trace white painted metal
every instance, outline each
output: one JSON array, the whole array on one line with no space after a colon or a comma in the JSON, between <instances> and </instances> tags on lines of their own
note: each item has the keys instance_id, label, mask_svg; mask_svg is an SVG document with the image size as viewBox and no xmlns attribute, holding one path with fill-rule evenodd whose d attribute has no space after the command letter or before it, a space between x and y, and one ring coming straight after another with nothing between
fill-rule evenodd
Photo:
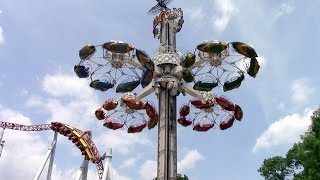
<instances>
[{"instance_id":1,"label":"white painted metal","mask_svg":"<svg viewBox=\"0 0 320 180\"><path fill-rule=\"evenodd\" d=\"M34 180L39 180L41 174L50 156L52 152L52 150L55 146L56 144L56 140L53 140L53 141L51 145L48 149L47 154L46 152L45 158L42 163L38 171L35 176Z\"/></svg>"},{"instance_id":2,"label":"white painted metal","mask_svg":"<svg viewBox=\"0 0 320 180\"><path fill-rule=\"evenodd\" d=\"M111 164L112 154L112 150L111 148L107 148L105 157L106 163L105 161L104 171L103 175L102 180L111 180L112 176L112 168Z\"/></svg>"},{"instance_id":3,"label":"white painted metal","mask_svg":"<svg viewBox=\"0 0 320 180\"><path fill-rule=\"evenodd\" d=\"M54 143L53 147L52 147L50 159L49 163L47 176L47 180L51 180L51 176L52 172L54 159L56 146L56 143ZM53 141L56 142L57 142L58 132L55 132L54 135Z\"/></svg>"},{"instance_id":4,"label":"white painted metal","mask_svg":"<svg viewBox=\"0 0 320 180\"><path fill-rule=\"evenodd\" d=\"M6 142L2 140L3 138L4 130L6 129L2 128L1 127L0 134L0 157L1 159L2 151L4 146L4 142Z\"/></svg>"},{"instance_id":5,"label":"white painted metal","mask_svg":"<svg viewBox=\"0 0 320 180\"><path fill-rule=\"evenodd\" d=\"M87 180L87 176L88 166L89 161L84 159L81 166L78 171L77 173L76 180Z\"/></svg>"}]
</instances>

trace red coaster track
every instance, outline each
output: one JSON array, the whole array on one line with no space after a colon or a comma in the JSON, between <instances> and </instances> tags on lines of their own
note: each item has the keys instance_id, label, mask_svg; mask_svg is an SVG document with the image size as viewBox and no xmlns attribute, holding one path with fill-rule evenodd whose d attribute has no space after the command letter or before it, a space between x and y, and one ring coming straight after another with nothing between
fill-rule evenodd
<instances>
[{"instance_id":1,"label":"red coaster track","mask_svg":"<svg viewBox=\"0 0 320 180\"><path fill-rule=\"evenodd\" d=\"M23 131L41 131L52 130L61 134L67 137L73 143L77 146L85 157L85 159L90 160L96 165L98 173L100 179L102 179L103 172L104 170L102 161L98 150L91 138L91 132L89 131L84 132L76 128L74 128L66 124L59 122L52 122L51 124L29 125L24 125L13 123L0 121L0 127L6 129L18 130Z\"/></svg>"}]
</instances>

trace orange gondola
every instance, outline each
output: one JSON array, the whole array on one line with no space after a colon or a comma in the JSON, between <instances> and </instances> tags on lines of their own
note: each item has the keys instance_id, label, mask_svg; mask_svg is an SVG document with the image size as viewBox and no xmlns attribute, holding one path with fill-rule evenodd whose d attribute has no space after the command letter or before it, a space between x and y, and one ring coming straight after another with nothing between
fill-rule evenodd
<instances>
[{"instance_id":1,"label":"orange gondola","mask_svg":"<svg viewBox=\"0 0 320 180\"><path fill-rule=\"evenodd\" d=\"M219 125L221 130L225 130L229 128L233 125L235 118L234 116L228 116L230 117L226 120L219 123L221 124Z\"/></svg>"},{"instance_id":2,"label":"orange gondola","mask_svg":"<svg viewBox=\"0 0 320 180\"><path fill-rule=\"evenodd\" d=\"M130 125L127 131L129 133L139 133L140 132L146 127L147 123L144 123L140 125Z\"/></svg>"},{"instance_id":3,"label":"orange gondola","mask_svg":"<svg viewBox=\"0 0 320 180\"><path fill-rule=\"evenodd\" d=\"M214 127L214 123L208 123L202 124L198 123L194 125L193 129L194 131L205 132Z\"/></svg>"},{"instance_id":4,"label":"orange gondola","mask_svg":"<svg viewBox=\"0 0 320 180\"><path fill-rule=\"evenodd\" d=\"M183 105L180 109L179 113L180 115L180 116L184 117L188 115L190 112L190 106L188 105Z\"/></svg>"},{"instance_id":5,"label":"orange gondola","mask_svg":"<svg viewBox=\"0 0 320 180\"><path fill-rule=\"evenodd\" d=\"M111 120L105 120L104 124L102 125L110 129L115 130L122 128L124 125L124 123L114 122Z\"/></svg>"},{"instance_id":6,"label":"orange gondola","mask_svg":"<svg viewBox=\"0 0 320 180\"><path fill-rule=\"evenodd\" d=\"M235 106L234 115L236 120L241 121L243 117L243 112L240 106L236 104Z\"/></svg>"},{"instance_id":7,"label":"orange gondola","mask_svg":"<svg viewBox=\"0 0 320 180\"><path fill-rule=\"evenodd\" d=\"M103 105L102 107L106 110L111 111L109 110L114 110L116 108L118 104L117 100L113 99L108 99L110 100L106 100Z\"/></svg>"},{"instance_id":8,"label":"orange gondola","mask_svg":"<svg viewBox=\"0 0 320 180\"><path fill-rule=\"evenodd\" d=\"M235 107L235 105L230 101L226 98L224 97L215 97L215 101L220 105L220 107L228 111L234 111Z\"/></svg>"},{"instance_id":9,"label":"orange gondola","mask_svg":"<svg viewBox=\"0 0 320 180\"><path fill-rule=\"evenodd\" d=\"M127 106L132 109L136 110L140 110L145 109L145 107L146 103L140 100L139 100L132 98L122 97L122 102Z\"/></svg>"},{"instance_id":10,"label":"orange gondola","mask_svg":"<svg viewBox=\"0 0 320 180\"><path fill-rule=\"evenodd\" d=\"M149 130L153 128L157 125L159 120L158 116L154 116L156 117L149 118L148 122L147 123L148 128Z\"/></svg>"},{"instance_id":11,"label":"orange gondola","mask_svg":"<svg viewBox=\"0 0 320 180\"><path fill-rule=\"evenodd\" d=\"M184 117L179 117L178 119L178 123L183 126L186 127L192 124L192 121L190 120L188 120Z\"/></svg>"},{"instance_id":12,"label":"orange gondola","mask_svg":"<svg viewBox=\"0 0 320 180\"><path fill-rule=\"evenodd\" d=\"M210 99L204 100L196 99L191 101L190 101L192 105L196 108L201 109L207 109L213 107L214 104L212 100Z\"/></svg>"},{"instance_id":13,"label":"orange gondola","mask_svg":"<svg viewBox=\"0 0 320 180\"><path fill-rule=\"evenodd\" d=\"M95 115L98 120L102 120L105 119L105 115L106 115L102 108L100 108L95 111Z\"/></svg>"},{"instance_id":14,"label":"orange gondola","mask_svg":"<svg viewBox=\"0 0 320 180\"><path fill-rule=\"evenodd\" d=\"M158 115L158 114L153 105L152 105L148 102L145 103L146 114L151 118L157 117Z\"/></svg>"}]
</instances>

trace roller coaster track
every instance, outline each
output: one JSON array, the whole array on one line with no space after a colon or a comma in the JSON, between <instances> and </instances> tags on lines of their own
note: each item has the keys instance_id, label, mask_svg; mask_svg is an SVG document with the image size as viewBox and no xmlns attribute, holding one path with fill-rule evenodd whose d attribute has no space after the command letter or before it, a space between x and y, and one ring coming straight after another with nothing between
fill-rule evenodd
<instances>
[{"instance_id":1,"label":"roller coaster track","mask_svg":"<svg viewBox=\"0 0 320 180\"><path fill-rule=\"evenodd\" d=\"M91 161L96 165L98 173L100 179L102 179L103 172L104 170L102 160L100 156L99 152L95 144L92 140L91 135L92 134L88 131L84 132L76 128L74 128L66 124L59 122L53 122L50 124L28 125L24 125L13 123L0 121L0 127L5 129L9 129L23 131L41 131L52 130L61 134L68 137L68 139L78 146L78 147L83 153L84 154L86 159Z\"/></svg>"}]
</instances>

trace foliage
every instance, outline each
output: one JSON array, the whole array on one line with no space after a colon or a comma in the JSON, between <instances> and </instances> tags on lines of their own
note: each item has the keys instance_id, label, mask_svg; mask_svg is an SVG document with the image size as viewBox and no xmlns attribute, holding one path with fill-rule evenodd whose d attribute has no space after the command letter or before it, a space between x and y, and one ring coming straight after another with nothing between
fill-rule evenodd
<instances>
[{"instance_id":1,"label":"foliage","mask_svg":"<svg viewBox=\"0 0 320 180\"><path fill-rule=\"evenodd\" d=\"M281 156L276 156L265 160L264 161L262 167L258 170L262 176L264 176L266 180L285 180L285 177L289 175L291 173L291 169L290 169L287 167L286 158L280 157Z\"/></svg>"},{"instance_id":2,"label":"foliage","mask_svg":"<svg viewBox=\"0 0 320 180\"><path fill-rule=\"evenodd\" d=\"M184 175L183 176L180 174L178 174L178 178L176 179L181 180L189 180L188 176Z\"/></svg>"},{"instance_id":3,"label":"foliage","mask_svg":"<svg viewBox=\"0 0 320 180\"><path fill-rule=\"evenodd\" d=\"M265 159L262 165L258 170L261 176L262 176L267 180L283 180L287 179L302 180L320 180L320 107L318 110L314 112L313 116L311 117L312 123L308 131L301 138L301 142L295 143L287 153L285 157L276 156L271 158Z\"/></svg>"},{"instance_id":4,"label":"foliage","mask_svg":"<svg viewBox=\"0 0 320 180\"><path fill-rule=\"evenodd\" d=\"M177 180L189 180L188 176L184 175L183 176L180 174L177 175ZM152 179L155 180L157 180L157 178Z\"/></svg>"}]
</instances>

